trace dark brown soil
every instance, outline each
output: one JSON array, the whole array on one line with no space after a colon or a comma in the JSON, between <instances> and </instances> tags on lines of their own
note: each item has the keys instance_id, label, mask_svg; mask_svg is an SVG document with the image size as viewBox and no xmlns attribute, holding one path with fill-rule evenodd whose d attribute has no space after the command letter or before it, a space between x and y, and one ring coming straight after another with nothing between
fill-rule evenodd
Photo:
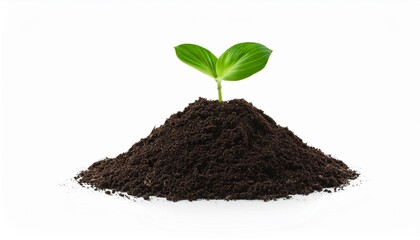
<instances>
[{"instance_id":1,"label":"dark brown soil","mask_svg":"<svg viewBox=\"0 0 420 240\"><path fill-rule=\"evenodd\" d=\"M169 200L226 199L259 199L268 200L288 197L294 194L307 194L327 188L338 187L348 184L351 179L357 178L358 174L341 161L325 154L320 150L309 146L287 128L281 127L272 119L243 99L238 99L221 103L200 98L182 111L172 115L163 125L152 130L149 136L133 145L127 152L121 154L115 158L102 160L91 165L87 170L80 173L76 178L80 183L90 185L97 189L112 190L147 199L151 196L165 197Z\"/></svg>"}]
</instances>

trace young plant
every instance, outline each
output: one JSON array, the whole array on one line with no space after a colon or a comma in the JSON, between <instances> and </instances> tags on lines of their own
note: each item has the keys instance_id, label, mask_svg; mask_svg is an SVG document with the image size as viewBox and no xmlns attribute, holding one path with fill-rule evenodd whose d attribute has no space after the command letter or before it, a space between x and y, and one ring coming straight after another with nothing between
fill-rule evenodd
<instances>
[{"instance_id":1,"label":"young plant","mask_svg":"<svg viewBox=\"0 0 420 240\"><path fill-rule=\"evenodd\" d=\"M222 80L231 81L236 81L244 79L258 72L264 68L272 52L273 51L259 43L247 42L234 45L228 49L218 58L208 50L200 46L193 44L182 44L175 47L176 55L181 61L194 68L214 78L217 84L219 102L222 102L222 89L221 82Z\"/></svg>"}]
</instances>

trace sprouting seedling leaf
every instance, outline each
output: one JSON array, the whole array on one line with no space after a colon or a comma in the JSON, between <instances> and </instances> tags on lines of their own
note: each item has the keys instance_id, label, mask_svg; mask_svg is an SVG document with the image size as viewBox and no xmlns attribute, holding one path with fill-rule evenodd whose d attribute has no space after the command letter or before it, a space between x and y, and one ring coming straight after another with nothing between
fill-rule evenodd
<instances>
[{"instance_id":1,"label":"sprouting seedling leaf","mask_svg":"<svg viewBox=\"0 0 420 240\"><path fill-rule=\"evenodd\" d=\"M267 63L272 51L263 45L258 43L246 42L248 43L240 43L233 46L224 52L217 61L216 68L217 77L223 80L234 81L241 80L250 76L258 72L264 68Z\"/></svg>"},{"instance_id":2,"label":"sprouting seedling leaf","mask_svg":"<svg viewBox=\"0 0 420 240\"><path fill-rule=\"evenodd\" d=\"M217 84L219 101L222 102L221 80L234 81L241 80L250 76L260 71L265 67L272 52L272 51L263 45L258 43L248 42L244 42L235 45L231 47L222 54L218 60L209 50L194 44L182 44L176 47L175 48L177 57L185 63L210 76L216 80Z\"/></svg>"},{"instance_id":3,"label":"sprouting seedling leaf","mask_svg":"<svg viewBox=\"0 0 420 240\"><path fill-rule=\"evenodd\" d=\"M215 67L217 59L210 51L200 46L193 44L182 44L174 48L176 49L176 54L181 61L185 63L210 76L211 77L216 78L216 72Z\"/></svg>"}]
</instances>

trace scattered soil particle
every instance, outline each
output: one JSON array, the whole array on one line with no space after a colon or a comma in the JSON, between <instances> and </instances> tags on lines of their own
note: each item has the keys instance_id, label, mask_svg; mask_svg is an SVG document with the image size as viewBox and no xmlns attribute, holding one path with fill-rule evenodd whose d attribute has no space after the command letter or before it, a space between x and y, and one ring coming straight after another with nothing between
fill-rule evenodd
<instances>
[{"instance_id":1,"label":"scattered soil particle","mask_svg":"<svg viewBox=\"0 0 420 240\"><path fill-rule=\"evenodd\" d=\"M134 144L128 151L113 158L108 158L94 163L86 170L79 173L75 178L81 183L90 185L97 189L103 189L123 192L136 197L142 197L147 200L152 196L163 197L171 201L207 199L252 199L271 200L279 198L288 198L295 193L305 195L328 188L341 188L351 180L358 177L358 173L352 170L343 162L325 154L320 150L308 145L287 128L277 125L274 120L243 99L237 99L221 103L200 98L182 111L174 114L161 126L152 130L149 136Z\"/></svg>"}]
</instances>

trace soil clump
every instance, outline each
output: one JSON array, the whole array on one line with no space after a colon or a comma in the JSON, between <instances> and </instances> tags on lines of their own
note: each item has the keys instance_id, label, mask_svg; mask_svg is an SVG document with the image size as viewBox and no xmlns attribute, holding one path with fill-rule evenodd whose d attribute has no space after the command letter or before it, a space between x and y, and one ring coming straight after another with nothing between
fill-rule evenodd
<instances>
[{"instance_id":1,"label":"soil clump","mask_svg":"<svg viewBox=\"0 0 420 240\"><path fill-rule=\"evenodd\" d=\"M128 151L113 158L108 158L94 163L86 170L81 172L75 177L79 183L89 185L101 190L126 193L132 196L148 199L152 196L163 197L171 201L207 199L255 199L270 200L280 198L287 198L295 194L305 195L328 188L342 187L358 177L358 173L352 170L343 162L325 154L319 149L309 146L286 127L281 127L271 118L243 99L237 99L221 103L200 98L182 111L176 113L169 117L162 126L153 129L149 136L134 144Z\"/></svg>"}]
</instances>

